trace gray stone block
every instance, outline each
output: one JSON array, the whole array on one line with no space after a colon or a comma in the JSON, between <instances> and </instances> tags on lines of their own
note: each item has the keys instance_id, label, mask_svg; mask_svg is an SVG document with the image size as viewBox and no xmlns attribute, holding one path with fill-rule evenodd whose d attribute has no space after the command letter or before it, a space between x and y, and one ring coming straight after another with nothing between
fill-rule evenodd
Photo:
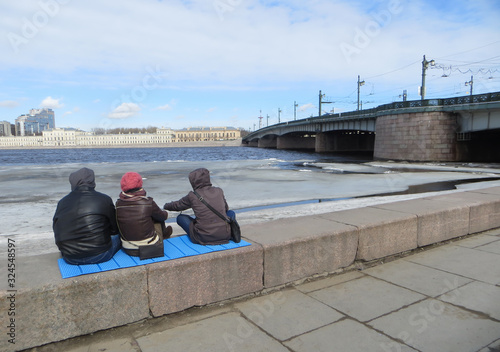
<instances>
[{"instance_id":1,"label":"gray stone block","mask_svg":"<svg viewBox=\"0 0 500 352\"><path fill-rule=\"evenodd\" d=\"M368 261L388 256L417 248L417 218L415 215L371 207L360 208L330 213L321 215L322 218L357 227L359 231L359 238L358 249L356 259Z\"/></svg>"},{"instance_id":2,"label":"gray stone block","mask_svg":"<svg viewBox=\"0 0 500 352\"><path fill-rule=\"evenodd\" d=\"M0 351L15 351L97 331L138 321L149 316L146 271L144 267L131 268L81 276L62 280L57 264L58 253L17 259L15 305L16 345L8 343L6 338L0 339ZM12 293L2 289L0 293L0 311L5 312L10 303L8 297ZM6 324L2 323L1 336L6 337Z\"/></svg>"},{"instance_id":3,"label":"gray stone block","mask_svg":"<svg viewBox=\"0 0 500 352\"><path fill-rule=\"evenodd\" d=\"M441 196L429 197L429 199L436 199L470 207L470 216L469 233L476 233L500 227L500 194L494 194L466 191L468 192L459 192Z\"/></svg>"},{"instance_id":4,"label":"gray stone block","mask_svg":"<svg viewBox=\"0 0 500 352\"><path fill-rule=\"evenodd\" d=\"M354 261L357 248L358 236L356 228L351 226L316 217L301 217L284 219L253 225L244 229L245 237L262 245L264 249L264 287L273 287L311 276L318 273L331 272L350 265Z\"/></svg>"},{"instance_id":5,"label":"gray stone block","mask_svg":"<svg viewBox=\"0 0 500 352\"><path fill-rule=\"evenodd\" d=\"M453 203L438 200L439 198L431 199L417 199L392 203L378 205L377 208L417 215L418 222L418 247L440 242L469 234L469 207L459 202Z\"/></svg>"},{"instance_id":6,"label":"gray stone block","mask_svg":"<svg viewBox=\"0 0 500 352\"><path fill-rule=\"evenodd\" d=\"M257 244L252 244L251 246L178 259L147 265L148 275L148 287L150 303L150 309L154 317L181 311L194 306L200 306L244 295L262 290L263 286L262 280L263 274L263 257L262 248Z\"/></svg>"}]
</instances>

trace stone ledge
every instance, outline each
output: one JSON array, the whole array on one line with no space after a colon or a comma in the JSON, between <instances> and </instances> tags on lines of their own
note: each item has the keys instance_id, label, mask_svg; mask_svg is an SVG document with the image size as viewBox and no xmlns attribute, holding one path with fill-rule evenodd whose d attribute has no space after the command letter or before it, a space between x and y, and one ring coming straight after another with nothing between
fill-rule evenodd
<instances>
[{"instance_id":1,"label":"stone ledge","mask_svg":"<svg viewBox=\"0 0 500 352\"><path fill-rule=\"evenodd\" d=\"M431 244L444 241L469 234L469 217L470 209L467 205L452 203L436 198L424 199L418 199L378 205L376 208L411 214L417 216L417 246L422 247Z\"/></svg>"},{"instance_id":2,"label":"stone ledge","mask_svg":"<svg viewBox=\"0 0 500 352\"><path fill-rule=\"evenodd\" d=\"M154 317L181 311L194 306L201 306L260 291L263 289L262 281L263 273L263 250L257 243L250 246L231 250L210 253L192 257L188 257L147 265L149 302L151 312Z\"/></svg>"},{"instance_id":3,"label":"stone ledge","mask_svg":"<svg viewBox=\"0 0 500 352\"><path fill-rule=\"evenodd\" d=\"M16 351L183 310L190 307L204 305L262 291L263 289L283 285L321 273L330 273L353 264L355 260L367 261L381 258L464 235L500 227L500 187L468 191L311 216L283 219L265 223L242 226L243 237L252 242L252 246L131 268L81 276L62 280L57 264L58 253L17 259L16 276L16 345L8 343L8 318L6 313L0 327L0 351ZM10 303L5 279L0 284L0 312L7 313Z\"/></svg>"},{"instance_id":4,"label":"stone ledge","mask_svg":"<svg viewBox=\"0 0 500 352\"><path fill-rule=\"evenodd\" d=\"M359 240L356 257L357 260L370 261L417 248L417 219L415 215L371 207L360 208L324 214L321 217L332 221L350 225L358 228L359 234Z\"/></svg>"},{"instance_id":5,"label":"stone ledge","mask_svg":"<svg viewBox=\"0 0 500 352\"><path fill-rule=\"evenodd\" d=\"M470 212L469 219L469 233L476 233L499 227L500 227L500 195L498 194L500 190L499 186L494 188L490 189L493 194L482 191L468 191L455 193L439 196L430 197L427 199L437 199L441 201L448 202L455 205L460 204L469 207Z\"/></svg>"},{"instance_id":6,"label":"stone ledge","mask_svg":"<svg viewBox=\"0 0 500 352\"><path fill-rule=\"evenodd\" d=\"M264 287L268 288L280 285L311 276L318 273L329 272L351 265L355 261L358 239L358 232L355 227L329 221L316 216L302 217L283 219L253 225L245 227L243 232L246 238L262 245L264 253L263 257L264 273Z\"/></svg>"},{"instance_id":7,"label":"stone ledge","mask_svg":"<svg viewBox=\"0 0 500 352\"><path fill-rule=\"evenodd\" d=\"M16 345L7 342L6 320L2 320L1 330L0 351L15 351L94 332L137 321L147 318L149 314L147 295L147 279L145 267L136 267L125 270L117 270L82 276L69 279L62 279L57 265L58 253L17 259L16 281L15 306ZM5 317L9 303L5 290L0 292L0 311Z\"/></svg>"}]
</instances>

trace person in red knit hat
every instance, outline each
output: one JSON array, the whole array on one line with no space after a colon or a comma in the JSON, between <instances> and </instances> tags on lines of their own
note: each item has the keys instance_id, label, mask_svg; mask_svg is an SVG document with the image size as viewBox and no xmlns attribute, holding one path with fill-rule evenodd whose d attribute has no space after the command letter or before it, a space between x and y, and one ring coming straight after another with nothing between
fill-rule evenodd
<instances>
[{"instance_id":1,"label":"person in red knit hat","mask_svg":"<svg viewBox=\"0 0 500 352\"><path fill-rule=\"evenodd\" d=\"M141 175L136 172L128 172L123 175L120 183L122 191L116 203L116 213L118 226L120 231L123 250L129 255L142 257L141 252L144 252L144 246L162 246L163 240L170 237L172 233L172 226L166 227L165 221L168 217L167 211L160 209L153 199L147 196L146 192L143 188L143 180Z\"/></svg>"}]
</instances>

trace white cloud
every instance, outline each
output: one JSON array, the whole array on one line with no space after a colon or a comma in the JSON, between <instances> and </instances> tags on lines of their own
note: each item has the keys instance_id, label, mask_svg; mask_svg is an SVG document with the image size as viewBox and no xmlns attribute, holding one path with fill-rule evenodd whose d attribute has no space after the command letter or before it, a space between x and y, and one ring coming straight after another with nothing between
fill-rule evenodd
<instances>
[{"instance_id":1,"label":"white cloud","mask_svg":"<svg viewBox=\"0 0 500 352\"><path fill-rule=\"evenodd\" d=\"M0 107L2 107L13 108L19 106L19 103L16 101L10 100L6 100L4 101L0 101Z\"/></svg>"},{"instance_id":2,"label":"white cloud","mask_svg":"<svg viewBox=\"0 0 500 352\"><path fill-rule=\"evenodd\" d=\"M110 113L108 115L109 118L116 119L124 119L132 117L136 115L140 112L140 108L137 104L133 103L122 103L121 105L116 108Z\"/></svg>"},{"instance_id":3,"label":"white cloud","mask_svg":"<svg viewBox=\"0 0 500 352\"><path fill-rule=\"evenodd\" d=\"M207 112L210 112L208 113L216 111L218 109L216 107L212 107L208 109Z\"/></svg>"},{"instance_id":4,"label":"white cloud","mask_svg":"<svg viewBox=\"0 0 500 352\"><path fill-rule=\"evenodd\" d=\"M166 104L162 106L159 106L153 110L159 110L168 111L172 110L172 106L168 104Z\"/></svg>"},{"instance_id":5,"label":"white cloud","mask_svg":"<svg viewBox=\"0 0 500 352\"><path fill-rule=\"evenodd\" d=\"M312 104L313 103L308 103L303 105L298 108L298 111L302 112L307 110L310 109L315 108L317 107Z\"/></svg>"},{"instance_id":6,"label":"white cloud","mask_svg":"<svg viewBox=\"0 0 500 352\"><path fill-rule=\"evenodd\" d=\"M63 115L64 116L70 115L72 114L80 111L80 108L79 107L75 107L74 109L70 111L66 111Z\"/></svg>"},{"instance_id":7,"label":"white cloud","mask_svg":"<svg viewBox=\"0 0 500 352\"><path fill-rule=\"evenodd\" d=\"M49 96L42 101L40 105L43 108L48 108L52 109L61 108L65 105L61 103L59 101L63 99L56 99Z\"/></svg>"}]
</instances>

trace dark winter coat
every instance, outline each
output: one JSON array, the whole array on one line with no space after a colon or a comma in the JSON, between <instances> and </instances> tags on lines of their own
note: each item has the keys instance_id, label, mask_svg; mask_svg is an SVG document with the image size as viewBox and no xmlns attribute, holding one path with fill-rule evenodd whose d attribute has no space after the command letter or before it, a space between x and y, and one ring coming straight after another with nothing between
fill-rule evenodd
<instances>
[{"instance_id":1,"label":"dark winter coat","mask_svg":"<svg viewBox=\"0 0 500 352\"><path fill-rule=\"evenodd\" d=\"M190 228L191 234L196 233L194 237L199 238L200 244L216 244L227 243L230 239L231 235L230 226L223 220L209 209L206 205L201 202L195 194L191 191L184 197L177 201L164 204L164 209L172 211L182 211L192 208L196 218ZM197 191L204 200L224 216L229 209L224 196L223 190L217 187L213 187L210 181L209 170L203 168L192 171L189 175L189 180L193 189Z\"/></svg>"},{"instance_id":2,"label":"dark winter coat","mask_svg":"<svg viewBox=\"0 0 500 352\"><path fill-rule=\"evenodd\" d=\"M166 211L160 209L151 197L146 197L146 192L143 190L132 193L121 193L119 198L116 202L116 206L117 220L122 238L123 239L130 242L141 241L155 237L155 233L154 222L163 222L167 219L168 215Z\"/></svg>"},{"instance_id":3,"label":"dark winter coat","mask_svg":"<svg viewBox=\"0 0 500 352\"><path fill-rule=\"evenodd\" d=\"M59 201L53 219L53 229L56 243L63 257L73 259L78 259L97 255L107 251L111 248L111 235L118 234L115 213L115 208L112 199L108 196L99 192L95 191L95 182L93 170L84 168L70 175L71 192Z\"/></svg>"}]
</instances>

